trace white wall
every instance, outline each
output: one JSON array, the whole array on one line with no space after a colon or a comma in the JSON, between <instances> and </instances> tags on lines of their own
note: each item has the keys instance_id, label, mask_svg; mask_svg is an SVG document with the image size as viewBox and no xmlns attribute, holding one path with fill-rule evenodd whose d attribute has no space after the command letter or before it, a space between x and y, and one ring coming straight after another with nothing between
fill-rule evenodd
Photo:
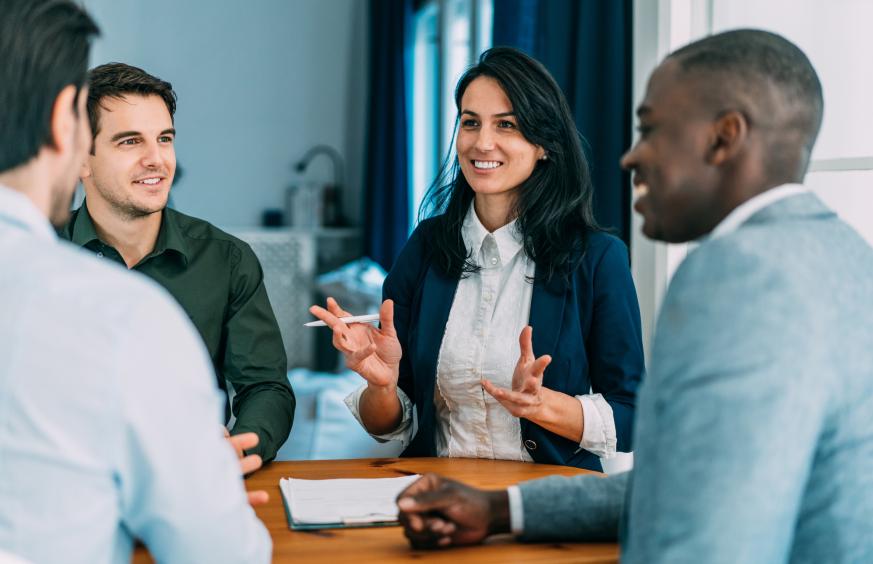
<instances>
[{"instance_id":1,"label":"white wall","mask_svg":"<svg viewBox=\"0 0 873 564\"><path fill-rule=\"evenodd\" d=\"M325 143L339 149L346 161L346 211L355 223L359 223L367 90L367 3L362 0L252 0L246 3L232 0L83 0L86 7L95 18L104 33L93 49L92 65L115 61L136 65L172 83L179 97L176 117L178 162L185 168L184 177L173 190L175 208L225 227L259 225L262 209L282 207L284 188L298 179L291 166L311 145ZM307 179L330 180L329 161L320 156L307 173Z\"/></svg>"}]
</instances>

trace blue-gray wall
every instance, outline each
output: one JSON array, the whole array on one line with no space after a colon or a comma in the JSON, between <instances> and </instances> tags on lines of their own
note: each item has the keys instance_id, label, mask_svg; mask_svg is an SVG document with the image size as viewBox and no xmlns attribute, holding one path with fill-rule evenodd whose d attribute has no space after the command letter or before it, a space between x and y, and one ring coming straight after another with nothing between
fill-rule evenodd
<instances>
[{"instance_id":1,"label":"blue-gray wall","mask_svg":"<svg viewBox=\"0 0 873 564\"><path fill-rule=\"evenodd\" d=\"M314 144L323 143L336 147L346 159L346 207L355 224L360 218L362 165L367 83L367 1L361 0L87 0L83 2L104 31L93 51L92 64L117 61L133 64L172 83L179 97L176 117L178 162L185 168L184 178L172 189L175 208L225 227L258 225L263 208L282 207L284 187L299 180L290 165ZM322 156L307 173L307 180L329 180L331 167Z\"/></svg>"}]
</instances>

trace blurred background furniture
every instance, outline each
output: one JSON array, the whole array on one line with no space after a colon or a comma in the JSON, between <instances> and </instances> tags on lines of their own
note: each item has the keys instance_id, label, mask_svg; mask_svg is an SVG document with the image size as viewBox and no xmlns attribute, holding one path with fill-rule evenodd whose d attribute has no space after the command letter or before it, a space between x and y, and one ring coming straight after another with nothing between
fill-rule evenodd
<instances>
[{"instance_id":1,"label":"blurred background furniture","mask_svg":"<svg viewBox=\"0 0 873 564\"><path fill-rule=\"evenodd\" d=\"M264 282L282 334L288 360L288 377L296 396L297 404L291 435L277 455L276 460L331 459L400 455L401 447L397 442L379 443L368 435L349 412L342 400L365 381L352 371L333 372L337 367L338 355L331 345L331 332L324 328L306 328L303 324L313 319L308 310L309 306L324 299L315 293L315 279L318 274L333 270L362 254L359 230L339 228L297 229L293 228L261 228L233 231L234 235L247 242L260 260L264 273ZM321 364L321 371L313 370Z\"/></svg>"},{"instance_id":2,"label":"blurred background furniture","mask_svg":"<svg viewBox=\"0 0 873 564\"><path fill-rule=\"evenodd\" d=\"M402 449L399 442L380 443L371 437L354 418L342 400L365 382L360 376L350 371L335 373L316 372L299 368L289 371L289 380L295 392L297 405L294 422L290 436L278 452L276 460L314 460L374 457L398 457Z\"/></svg>"},{"instance_id":3,"label":"blurred background furniture","mask_svg":"<svg viewBox=\"0 0 873 564\"><path fill-rule=\"evenodd\" d=\"M249 244L260 261L264 274L264 282L283 337L289 368L314 368L316 359L315 350L317 332L302 325L313 319L307 310L317 300L313 292L315 277L361 255L361 243L359 230L351 228L326 228L306 229L284 228L257 228L230 231L235 235Z\"/></svg>"}]
</instances>

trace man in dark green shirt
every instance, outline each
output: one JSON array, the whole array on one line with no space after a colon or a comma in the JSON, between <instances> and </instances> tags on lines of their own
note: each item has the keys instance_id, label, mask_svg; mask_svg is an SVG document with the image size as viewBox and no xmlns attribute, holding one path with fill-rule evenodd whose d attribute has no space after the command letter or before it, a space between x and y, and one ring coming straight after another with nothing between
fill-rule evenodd
<instances>
[{"instance_id":1,"label":"man in dark green shirt","mask_svg":"<svg viewBox=\"0 0 873 564\"><path fill-rule=\"evenodd\" d=\"M296 402L287 378L287 361L281 335L265 289L261 265L248 244L203 221L165 207L175 171L174 128L175 95L170 84L131 66L113 63L91 70L88 109L94 139L91 154L81 173L87 201L76 211L60 235L76 244L156 280L173 295L192 320L207 346L221 389L227 393L228 381L235 392L232 410L237 419L231 433L255 432L261 441L250 453L258 454L266 461L272 460L290 432ZM230 404L226 403L226 420L230 419ZM160 418L160 407L156 405L155 416Z\"/></svg>"}]
</instances>

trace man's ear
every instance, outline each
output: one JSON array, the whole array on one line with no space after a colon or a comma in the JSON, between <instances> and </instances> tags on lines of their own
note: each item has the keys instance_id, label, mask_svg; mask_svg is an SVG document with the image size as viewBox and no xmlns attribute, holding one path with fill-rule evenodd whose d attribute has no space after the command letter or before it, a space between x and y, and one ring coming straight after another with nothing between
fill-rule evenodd
<instances>
[{"instance_id":1,"label":"man's ear","mask_svg":"<svg viewBox=\"0 0 873 564\"><path fill-rule=\"evenodd\" d=\"M721 165L733 159L743 148L748 136L749 130L748 120L742 112L735 110L728 110L719 115L713 125L712 142L708 157L711 164L717 166Z\"/></svg>"},{"instance_id":2,"label":"man's ear","mask_svg":"<svg viewBox=\"0 0 873 564\"><path fill-rule=\"evenodd\" d=\"M78 119L75 106L78 89L73 85L67 85L60 92L53 103L50 124L51 146L57 153L69 153L76 150L76 138Z\"/></svg>"},{"instance_id":3,"label":"man's ear","mask_svg":"<svg viewBox=\"0 0 873 564\"><path fill-rule=\"evenodd\" d=\"M90 165L89 158L86 157L83 162L80 168L80 172L79 174L80 178L84 180L86 178L91 177L92 173Z\"/></svg>"}]
</instances>

